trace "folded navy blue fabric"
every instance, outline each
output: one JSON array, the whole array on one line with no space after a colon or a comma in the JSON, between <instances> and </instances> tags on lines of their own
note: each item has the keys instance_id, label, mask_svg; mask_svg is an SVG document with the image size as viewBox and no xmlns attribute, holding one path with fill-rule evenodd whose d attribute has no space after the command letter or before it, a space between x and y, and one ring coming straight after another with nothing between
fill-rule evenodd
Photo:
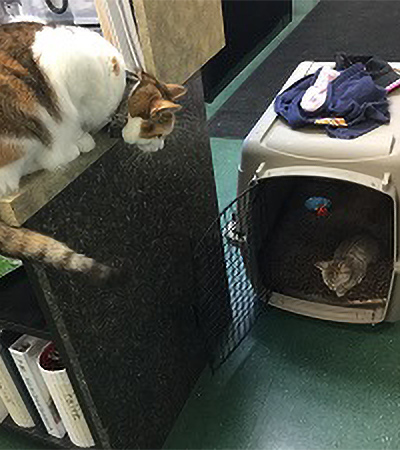
<instances>
[{"instance_id":1,"label":"folded navy blue fabric","mask_svg":"<svg viewBox=\"0 0 400 450\"><path fill-rule=\"evenodd\" d=\"M306 90L315 83L321 69L314 74L305 77L295 83L276 98L274 106L276 113L284 118L293 129L313 124L319 119L334 118L343 118L347 124L346 128L328 125L324 126L329 137L348 139L353 139L374 129L390 121L389 105L386 90L376 84L366 70L364 64L356 63L344 71L328 85L326 100L322 106L313 112L303 110L300 105L301 100Z\"/></svg>"}]
</instances>

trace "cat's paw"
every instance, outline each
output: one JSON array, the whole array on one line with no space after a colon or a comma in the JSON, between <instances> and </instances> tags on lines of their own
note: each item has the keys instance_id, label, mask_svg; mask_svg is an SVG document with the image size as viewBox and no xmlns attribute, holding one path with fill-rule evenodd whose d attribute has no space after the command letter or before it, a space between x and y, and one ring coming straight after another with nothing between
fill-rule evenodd
<instances>
[{"instance_id":1,"label":"cat's paw","mask_svg":"<svg viewBox=\"0 0 400 450\"><path fill-rule=\"evenodd\" d=\"M77 145L79 149L80 153L85 153L89 152L94 149L96 145L95 141L92 136L88 133L86 133L78 140Z\"/></svg>"},{"instance_id":2,"label":"cat's paw","mask_svg":"<svg viewBox=\"0 0 400 450\"><path fill-rule=\"evenodd\" d=\"M164 148L164 139L156 138L154 139L140 139L140 140L137 144L138 147L141 151L146 152L155 152Z\"/></svg>"},{"instance_id":3,"label":"cat's paw","mask_svg":"<svg viewBox=\"0 0 400 450\"><path fill-rule=\"evenodd\" d=\"M80 156L80 150L76 144L72 144L67 147L53 147L52 151L43 153L38 159L37 163L43 168L52 171L65 166Z\"/></svg>"}]
</instances>

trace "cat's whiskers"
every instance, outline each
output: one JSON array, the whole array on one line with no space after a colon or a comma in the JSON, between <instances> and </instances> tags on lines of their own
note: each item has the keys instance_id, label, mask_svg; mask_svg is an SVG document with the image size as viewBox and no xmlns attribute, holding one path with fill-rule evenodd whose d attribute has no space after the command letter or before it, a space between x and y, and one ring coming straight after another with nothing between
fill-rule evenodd
<instances>
[{"instance_id":1,"label":"cat's whiskers","mask_svg":"<svg viewBox=\"0 0 400 450\"><path fill-rule=\"evenodd\" d=\"M137 154L136 155L136 162L138 163L149 162L152 158L154 154L154 152L149 152L143 151L139 149ZM162 151L161 149L160 151Z\"/></svg>"}]
</instances>

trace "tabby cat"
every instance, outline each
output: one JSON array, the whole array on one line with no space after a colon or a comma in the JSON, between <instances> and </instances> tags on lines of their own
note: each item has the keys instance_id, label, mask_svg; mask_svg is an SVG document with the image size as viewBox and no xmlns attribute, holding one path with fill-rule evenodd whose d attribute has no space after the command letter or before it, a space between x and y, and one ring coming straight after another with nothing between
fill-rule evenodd
<instances>
[{"instance_id":1,"label":"tabby cat","mask_svg":"<svg viewBox=\"0 0 400 450\"><path fill-rule=\"evenodd\" d=\"M318 262L314 265L321 270L324 282L330 290L334 291L338 297L343 297L351 289L360 283L366 275L368 265L377 260L379 253L379 248L375 239L365 234L361 234L345 240L338 246L334 253L333 259L329 261Z\"/></svg>"},{"instance_id":2,"label":"tabby cat","mask_svg":"<svg viewBox=\"0 0 400 450\"><path fill-rule=\"evenodd\" d=\"M0 26L0 197L18 189L21 177L41 169L53 170L66 164L95 147L95 142L89 132L97 130L106 124L121 102L126 88L126 71L123 58L113 46L96 32L74 26L51 26L36 22L18 22ZM165 137L172 132L175 120L174 112L181 108L174 101L186 93L184 86L161 83L148 74L142 72L137 75L137 85L129 92L126 123L121 133L126 143L138 145L143 151L157 151L163 147ZM117 273L115 269L104 266L91 259L76 253L60 242L29 230L10 227L0 221L0 253L13 257L36 260L67 271L82 272L99 281L107 280Z\"/></svg>"}]
</instances>

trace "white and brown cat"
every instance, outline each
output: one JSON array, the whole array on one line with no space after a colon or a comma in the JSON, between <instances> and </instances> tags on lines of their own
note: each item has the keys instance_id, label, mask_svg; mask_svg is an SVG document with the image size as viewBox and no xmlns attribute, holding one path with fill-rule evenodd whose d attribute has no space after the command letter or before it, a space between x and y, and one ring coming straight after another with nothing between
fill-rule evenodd
<instances>
[{"instance_id":1,"label":"white and brown cat","mask_svg":"<svg viewBox=\"0 0 400 450\"><path fill-rule=\"evenodd\" d=\"M126 85L125 66L122 56L111 44L97 33L83 28L67 26L50 26L35 22L18 22L0 26L0 197L18 189L21 178L25 175L41 169L53 170L66 164L95 147L95 142L89 133L106 124L121 102ZM122 133L125 142L138 145L142 151L157 151L163 147L165 137L172 132L175 120L174 112L181 108L174 101L186 93L184 86L162 83L142 71L138 76L138 84L130 94L128 102L128 117ZM10 227L0 221L0 253L8 256L39 261L56 267L62 270L85 273L94 280L105 281L117 274L116 270L76 253L65 245L53 239L26 229Z\"/></svg>"}]
</instances>

